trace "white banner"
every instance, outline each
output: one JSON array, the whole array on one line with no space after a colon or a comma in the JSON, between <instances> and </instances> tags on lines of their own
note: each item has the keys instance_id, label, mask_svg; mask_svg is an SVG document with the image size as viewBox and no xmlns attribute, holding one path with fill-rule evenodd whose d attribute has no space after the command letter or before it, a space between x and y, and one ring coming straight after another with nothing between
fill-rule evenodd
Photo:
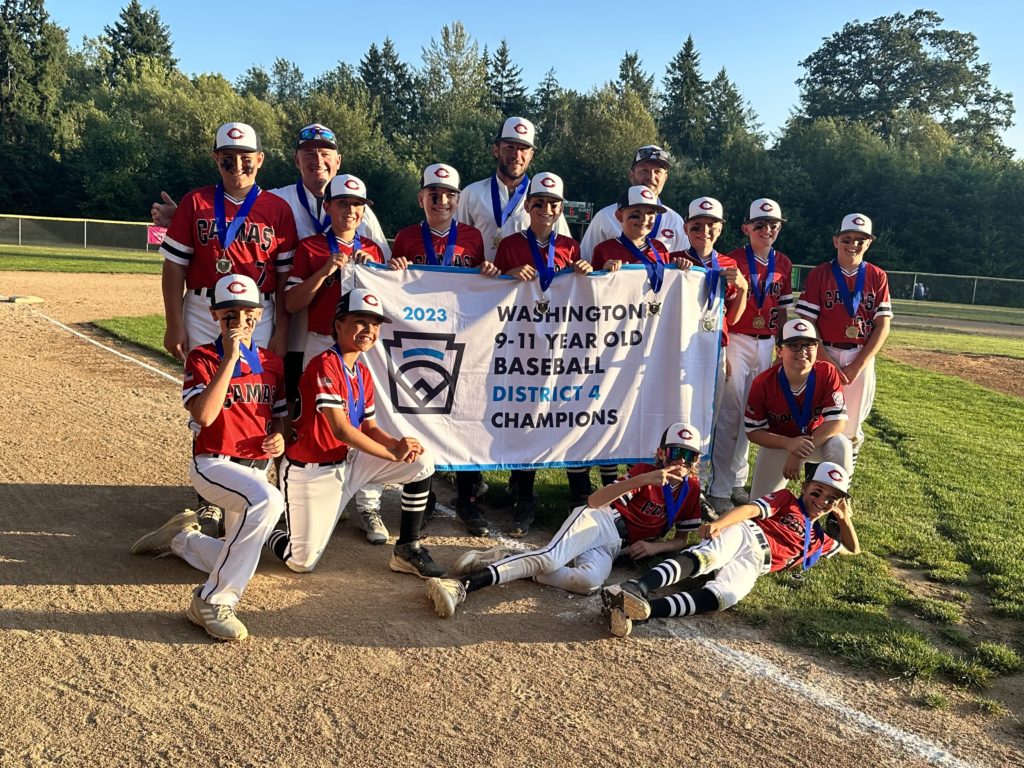
<instances>
[{"instance_id":1,"label":"white banner","mask_svg":"<svg viewBox=\"0 0 1024 768\"><path fill-rule=\"evenodd\" d=\"M586 277L570 273L557 274L545 295L536 281L485 278L476 273L427 266L398 271L362 266L352 269L355 286L376 292L394 323L381 325L381 341L364 357L376 384L376 419L389 434L417 436L432 453L439 470L532 468L651 461L663 430L675 421L686 421L699 428L707 458L719 354L722 301L718 298L710 315L704 313L706 271L666 269L660 294L651 293L643 266L628 266L615 273L598 272Z\"/></svg>"}]
</instances>

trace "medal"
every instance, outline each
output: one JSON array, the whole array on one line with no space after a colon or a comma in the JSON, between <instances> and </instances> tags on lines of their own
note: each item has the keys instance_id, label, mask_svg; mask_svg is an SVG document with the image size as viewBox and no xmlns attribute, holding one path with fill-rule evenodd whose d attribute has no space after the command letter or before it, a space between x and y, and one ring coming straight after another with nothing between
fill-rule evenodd
<instances>
[{"instance_id":1,"label":"medal","mask_svg":"<svg viewBox=\"0 0 1024 768\"><path fill-rule=\"evenodd\" d=\"M536 309L542 314L547 313L550 304L549 300L546 296L542 296L542 297L536 300L535 305Z\"/></svg>"},{"instance_id":2,"label":"medal","mask_svg":"<svg viewBox=\"0 0 1024 768\"><path fill-rule=\"evenodd\" d=\"M762 316L758 315L753 318L752 326L756 329L760 330L765 328L766 324L765 320Z\"/></svg>"},{"instance_id":3,"label":"medal","mask_svg":"<svg viewBox=\"0 0 1024 768\"><path fill-rule=\"evenodd\" d=\"M859 330L858 326L855 322L846 328L845 335L847 338L854 339L858 338L859 334Z\"/></svg>"},{"instance_id":4,"label":"medal","mask_svg":"<svg viewBox=\"0 0 1024 768\"><path fill-rule=\"evenodd\" d=\"M221 257L216 260L215 265L216 271L222 275L230 273L232 266L231 260L225 257Z\"/></svg>"},{"instance_id":5,"label":"medal","mask_svg":"<svg viewBox=\"0 0 1024 768\"><path fill-rule=\"evenodd\" d=\"M704 331L713 331L715 328L715 323L714 318L710 315L704 315L702 322L702 327Z\"/></svg>"},{"instance_id":6,"label":"medal","mask_svg":"<svg viewBox=\"0 0 1024 768\"><path fill-rule=\"evenodd\" d=\"M492 242L494 249L498 247L502 239L501 234L497 234L493 237Z\"/></svg>"},{"instance_id":7,"label":"medal","mask_svg":"<svg viewBox=\"0 0 1024 768\"><path fill-rule=\"evenodd\" d=\"M655 316L659 314L662 306L661 302L654 300L648 302L647 307L650 315Z\"/></svg>"}]
</instances>

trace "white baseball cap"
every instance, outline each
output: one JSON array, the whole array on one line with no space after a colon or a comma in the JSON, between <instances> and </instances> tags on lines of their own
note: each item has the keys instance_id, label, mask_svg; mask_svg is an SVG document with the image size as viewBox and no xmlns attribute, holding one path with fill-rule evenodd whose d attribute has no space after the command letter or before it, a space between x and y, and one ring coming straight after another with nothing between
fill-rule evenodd
<instances>
[{"instance_id":1,"label":"white baseball cap","mask_svg":"<svg viewBox=\"0 0 1024 768\"><path fill-rule=\"evenodd\" d=\"M339 150L336 134L330 128L318 123L313 123L302 128L299 132L296 144L297 149L309 144L313 144L319 146L325 146L335 150Z\"/></svg>"},{"instance_id":2,"label":"white baseball cap","mask_svg":"<svg viewBox=\"0 0 1024 768\"><path fill-rule=\"evenodd\" d=\"M375 294L366 289L353 289L342 295L336 309L335 316L336 320L348 314L362 314L375 316L385 323L394 322L385 315L381 301Z\"/></svg>"},{"instance_id":3,"label":"white baseball cap","mask_svg":"<svg viewBox=\"0 0 1024 768\"><path fill-rule=\"evenodd\" d=\"M683 422L677 422L669 426L663 433L660 443L660 447L664 448L670 446L680 446L690 449L699 453L701 445L701 440L699 432L697 428Z\"/></svg>"},{"instance_id":4,"label":"white baseball cap","mask_svg":"<svg viewBox=\"0 0 1024 768\"><path fill-rule=\"evenodd\" d=\"M849 475L841 465L830 462L822 462L818 466L813 475L812 480L829 486L840 492L845 497L849 497L849 491L850 479Z\"/></svg>"},{"instance_id":5,"label":"white baseball cap","mask_svg":"<svg viewBox=\"0 0 1024 768\"><path fill-rule=\"evenodd\" d=\"M640 147L635 154L634 160L631 167L641 162L648 161L656 163L667 169L671 167L671 157L669 153L659 146L651 144Z\"/></svg>"},{"instance_id":6,"label":"white baseball cap","mask_svg":"<svg viewBox=\"0 0 1024 768\"><path fill-rule=\"evenodd\" d=\"M504 121L500 131L496 137L494 143L505 141L523 144L529 147L533 148L535 139L535 128L533 123L526 119L521 117L510 117Z\"/></svg>"},{"instance_id":7,"label":"white baseball cap","mask_svg":"<svg viewBox=\"0 0 1024 768\"><path fill-rule=\"evenodd\" d=\"M784 222L785 220L782 215L780 206L776 201L766 198L759 198L751 203L747 222L751 222L759 220L774 220Z\"/></svg>"},{"instance_id":8,"label":"white baseball cap","mask_svg":"<svg viewBox=\"0 0 1024 768\"><path fill-rule=\"evenodd\" d=\"M644 185L636 185L628 188L624 194L620 197L617 203L617 208L620 209L636 206L647 206L655 208L658 213L665 213L668 209L659 203L657 195L648 187Z\"/></svg>"},{"instance_id":9,"label":"white baseball cap","mask_svg":"<svg viewBox=\"0 0 1024 768\"><path fill-rule=\"evenodd\" d=\"M818 333L813 323L806 319L802 318L796 318L785 323L780 332L776 343L780 345L796 341L812 341L816 342L820 341Z\"/></svg>"},{"instance_id":10,"label":"white baseball cap","mask_svg":"<svg viewBox=\"0 0 1024 768\"><path fill-rule=\"evenodd\" d=\"M231 122L222 125L217 129L214 146L214 151L233 149L248 152L261 152L261 147L259 139L255 131L250 125L239 122Z\"/></svg>"},{"instance_id":11,"label":"white baseball cap","mask_svg":"<svg viewBox=\"0 0 1024 768\"><path fill-rule=\"evenodd\" d=\"M456 169L452 166L440 163L436 163L427 166L423 171L421 177L421 189L430 188L438 188L447 189L452 191L459 192L460 177Z\"/></svg>"},{"instance_id":12,"label":"white baseball cap","mask_svg":"<svg viewBox=\"0 0 1024 768\"><path fill-rule=\"evenodd\" d=\"M220 278L216 283L211 301L211 308L217 310L232 307L239 307L258 308L262 306L260 293L256 284L252 278L242 275L229 274Z\"/></svg>"},{"instance_id":13,"label":"white baseball cap","mask_svg":"<svg viewBox=\"0 0 1024 768\"><path fill-rule=\"evenodd\" d=\"M367 197L367 190L363 181L354 175L346 174L340 174L331 179L325 190L324 202L340 198L350 198L358 200L368 205L373 205L372 201Z\"/></svg>"},{"instance_id":14,"label":"white baseball cap","mask_svg":"<svg viewBox=\"0 0 1024 768\"><path fill-rule=\"evenodd\" d=\"M692 201L689 205L686 220L687 221L697 217L708 217L713 218L719 221L724 221L723 207L719 201L710 197L701 197Z\"/></svg>"},{"instance_id":15,"label":"white baseball cap","mask_svg":"<svg viewBox=\"0 0 1024 768\"><path fill-rule=\"evenodd\" d=\"M538 196L551 197L560 200L564 200L564 187L563 180L558 175L548 172L542 172L534 175L531 179L527 196Z\"/></svg>"},{"instance_id":16,"label":"white baseball cap","mask_svg":"<svg viewBox=\"0 0 1024 768\"><path fill-rule=\"evenodd\" d=\"M842 234L846 232L856 232L864 235L872 239L876 239L872 232L872 223L870 218L863 214L859 213L852 213L844 217L838 234Z\"/></svg>"}]
</instances>

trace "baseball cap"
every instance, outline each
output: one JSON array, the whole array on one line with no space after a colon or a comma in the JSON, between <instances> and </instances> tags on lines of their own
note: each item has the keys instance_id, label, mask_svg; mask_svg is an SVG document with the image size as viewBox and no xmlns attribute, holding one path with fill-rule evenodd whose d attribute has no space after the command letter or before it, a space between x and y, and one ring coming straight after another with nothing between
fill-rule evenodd
<instances>
[{"instance_id":1,"label":"baseball cap","mask_svg":"<svg viewBox=\"0 0 1024 768\"><path fill-rule=\"evenodd\" d=\"M709 217L720 221L724 221L723 209L721 203L716 199L709 197L701 197L694 200L689 204L687 215L685 220L688 221L697 217Z\"/></svg>"},{"instance_id":2,"label":"baseball cap","mask_svg":"<svg viewBox=\"0 0 1024 768\"><path fill-rule=\"evenodd\" d=\"M394 322L384 314L382 303L376 295L367 289L353 289L342 295L336 309L335 316L336 320L348 314L363 314L378 317L382 322L389 323Z\"/></svg>"},{"instance_id":3,"label":"baseball cap","mask_svg":"<svg viewBox=\"0 0 1024 768\"><path fill-rule=\"evenodd\" d=\"M522 117L510 117L504 121L500 131L495 139L495 143L502 141L507 141L522 144L532 148L534 147L535 133L535 128L532 122Z\"/></svg>"},{"instance_id":4,"label":"baseball cap","mask_svg":"<svg viewBox=\"0 0 1024 768\"><path fill-rule=\"evenodd\" d=\"M699 453L701 445L701 440L699 432L696 427L682 422L678 422L672 424L664 431L660 441L660 447L665 448L671 446L680 446L695 451Z\"/></svg>"},{"instance_id":5,"label":"baseball cap","mask_svg":"<svg viewBox=\"0 0 1024 768\"><path fill-rule=\"evenodd\" d=\"M654 207L658 213L665 213L668 209L659 203L657 197L651 189L643 185L636 185L628 188L619 199L617 203L618 209L640 205Z\"/></svg>"},{"instance_id":6,"label":"baseball cap","mask_svg":"<svg viewBox=\"0 0 1024 768\"><path fill-rule=\"evenodd\" d=\"M262 306L260 293L256 284L250 277L243 275L228 274L220 278L215 285L214 292L211 302L211 308L217 310L232 307L239 307L258 308Z\"/></svg>"},{"instance_id":7,"label":"baseball cap","mask_svg":"<svg viewBox=\"0 0 1024 768\"><path fill-rule=\"evenodd\" d=\"M436 163L427 166L423 171L421 175L421 189L430 188L440 188L459 192L460 176L454 167L440 163Z\"/></svg>"},{"instance_id":8,"label":"baseball cap","mask_svg":"<svg viewBox=\"0 0 1024 768\"><path fill-rule=\"evenodd\" d=\"M864 235L872 239L876 239L872 232L872 223L870 218L863 214L857 213L852 213L844 217L838 234L842 234L846 232L856 232Z\"/></svg>"},{"instance_id":9,"label":"baseball cap","mask_svg":"<svg viewBox=\"0 0 1024 768\"><path fill-rule=\"evenodd\" d=\"M324 202L338 198L352 198L369 205L373 205L372 201L368 199L366 186L363 181L354 175L344 174L336 176L330 180L325 191Z\"/></svg>"},{"instance_id":10,"label":"baseball cap","mask_svg":"<svg viewBox=\"0 0 1024 768\"><path fill-rule=\"evenodd\" d=\"M261 152L261 147L259 139L255 131L250 125L239 122L231 122L222 125L217 129L214 146L214 151L227 150L233 149L248 152Z\"/></svg>"},{"instance_id":11,"label":"baseball cap","mask_svg":"<svg viewBox=\"0 0 1024 768\"><path fill-rule=\"evenodd\" d=\"M850 497L849 491L850 479L849 475L843 467L838 464L831 462L822 462L818 466L813 475L812 480L829 486L840 492L845 497Z\"/></svg>"},{"instance_id":12,"label":"baseball cap","mask_svg":"<svg viewBox=\"0 0 1024 768\"><path fill-rule=\"evenodd\" d=\"M796 318L785 323L778 335L777 344L781 345L784 344L799 341L811 341L816 342L820 341L816 328L810 321L803 318Z\"/></svg>"},{"instance_id":13,"label":"baseball cap","mask_svg":"<svg viewBox=\"0 0 1024 768\"><path fill-rule=\"evenodd\" d=\"M747 222L751 222L759 220L768 220L785 221L781 213L781 209L778 203L772 199L764 198L759 198L751 203Z\"/></svg>"},{"instance_id":14,"label":"baseball cap","mask_svg":"<svg viewBox=\"0 0 1024 768\"><path fill-rule=\"evenodd\" d=\"M542 172L534 175L531 179L527 195L528 197L537 196L544 196L564 200L564 187L563 180L558 175L548 172Z\"/></svg>"},{"instance_id":15,"label":"baseball cap","mask_svg":"<svg viewBox=\"0 0 1024 768\"><path fill-rule=\"evenodd\" d=\"M300 148L308 144L314 144L328 147L332 149L338 150L337 138L335 132L319 123L313 123L302 128L299 132L296 144L296 148Z\"/></svg>"},{"instance_id":16,"label":"baseball cap","mask_svg":"<svg viewBox=\"0 0 1024 768\"><path fill-rule=\"evenodd\" d=\"M661 147L652 144L643 146L638 149L636 153L631 168L638 163L646 161L654 162L667 169L671 167L671 157L669 153Z\"/></svg>"}]
</instances>

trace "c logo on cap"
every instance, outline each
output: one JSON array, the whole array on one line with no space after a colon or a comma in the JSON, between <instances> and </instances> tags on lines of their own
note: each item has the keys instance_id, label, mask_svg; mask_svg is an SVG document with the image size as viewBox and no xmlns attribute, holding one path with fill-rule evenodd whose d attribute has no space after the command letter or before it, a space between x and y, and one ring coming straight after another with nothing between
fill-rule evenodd
<instances>
[{"instance_id":1,"label":"c logo on cap","mask_svg":"<svg viewBox=\"0 0 1024 768\"><path fill-rule=\"evenodd\" d=\"M549 176L541 179L540 183L544 186L548 188L552 188L556 186L556 181Z\"/></svg>"},{"instance_id":2,"label":"c logo on cap","mask_svg":"<svg viewBox=\"0 0 1024 768\"><path fill-rule=\"evenodd\" d=\"M435 175L439 178L448 178L450 174L448 172L445 168L439 168L435 170Z\"/></svg>"},{"instance_id":3,"label":"c logo on cap","mask_svg":"<svg viewBox=\"0 0 1024 768\"><path fill-rule=\"evenodd\" d=\"M228 284L227 289L230 293L235 294L241 294L246 292L247 288L245 284L240 281L235 280Z\"/></svg>"},{"instance_id":4,"label":"c logo on cap","mask_svg":"<svg viewBox=\"0 0 1024 768\"><path fill-rule=\"evenodd\" d=\"M793 328L798 331L805 331L809 329L805 323L799 321L794 324Z\"/></svg>"},{"instance_id":5,"label":"c logo on cap","mask_svg":"<svg viewBox=\"0 0 1024 768\"><path fill-rule=\"evenodd\" d=\"M853 223L859 226L862 226L866 224L865 218L857 216L852 219Z\"/></svg>"},{"instance_id":6,"label":"c logo on cap","mask_svg":"<svg viewBox=\"0 0 1024 768\"><path fill-rule=\"evenodd\" d=\"M643 188L640 193L641 197L645 199L652 200L654 199L653 193L647 188Z\"/></svg>"},{"instance_id":7,"label":"c logo on cap","mask_svg":"<svg viewBox=\"0 0 1024 768\"><path fill-rule=\"evenodd\" d=\"M352 179L347 179L344 184L346 188L353 190L360 190L360 184L356 181Z\"/></svg>"},{"instance_id":8,"label":"c logo on cap","mask_svg":"<svg viewBox=\"0 0 1024 768\"><path fill-rule=\"evenodd\" d=\"M693 438L693 434L689 429L683 428L678 433L679 437L684 440L688 440Z\"/></svg>"},{"instance_id":9,"label":"c logo on cap","mask_svg":"<svg viewBox=\"0 0 1024 768\"><path fill-rule=\"evenodd\" d=\"M701 209L706 211L714 208L714 204L709 200L705 199L698 204Z\"/></svg>"},{"instance_id":10,"label":"c logo on cap","mask_svg":"<svg viewBox=\"0 0 1024 768\"><path fill-rule=\"evenodd\" d=\"M371 306L375 307L379 307L379 301L375 295L367 293L363 298L363 302Z\"/></svg>"},{"instance_id":11,"label":"c logo on cap","mask_svg":"<svg viewBox=\"0 0 1024 768\"><path fill-rule=\"evenodd\" d=\"M516 123L513 127L516 132L521 135L528 134L529 130L525 124L521 123Z\"/></svg>"},{"instance_id":12,"label":"c logo on cap","mask_svg":"<svg viewBox=\"0 0 1024 768\"><path fill-rule=\"evenodd\" d=\"M843 482L844 478L843 473L837 469L833 469L828 471L828 476L833 480L837 482Z\"/></svg>"},{"instance_id":13,"label":"c logo on cap","mask_svg":"<svg viewBox=\"0 0 1024 768\"><path fill-rule=\"evenodd\" d=\"M765 202L761 204L760 209L765 212L769 212L775 209L771 203Z\"/></svg>"},{"instance_id":14,"label":"c logo on cap","mask_svg":"<svg viewBox=\"0 0 1024 768\"><path fill-rule=\"evenodd\" d=\"M230 138L236 140L243 138L245 135L244 131L237 127L231 127L225 134Z\"/></svg>"}]
</instances>

